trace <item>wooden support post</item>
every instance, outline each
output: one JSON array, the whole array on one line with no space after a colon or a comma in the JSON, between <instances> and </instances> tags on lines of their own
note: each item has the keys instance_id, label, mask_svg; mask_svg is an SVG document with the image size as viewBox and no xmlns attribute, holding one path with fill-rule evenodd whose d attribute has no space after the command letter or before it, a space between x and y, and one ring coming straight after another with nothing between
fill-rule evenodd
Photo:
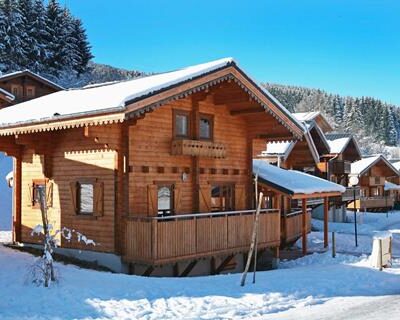
<instances>
[{"instance_id":1,"label":"wooden support post","mask_svg":"<svg viewBox=\"0 0 400 320\"><path fill-rule=\"evenodd\" d=\"M229 255L231 256L226 257L218 267L216 267L213 274L218 274L224 270L227 265L231 262L234 257L234 255Z\"/></svg>"},{"instance_id":2,"label":"wooden support post","mask_svg":"<svg viewBox=\"0 0 400 320\"><path fill-rule=\"evenodd\" d=\"M13 194L13 242L21 242L21 205L22 183L22 166L21 155L16 156L14 159Z\"/></svg>"},{"instance_id":3,"label":"wooden support post","mask_svg":"<svg viewBox=\"0 0 400 320\"><path fill-rule=\"evenodd\" d=\"M188 276L193 269L197 263L197 260L193 260L195 261L190 262L187 266L179 276L180 277L184 277Z\"/></svg>"},{"instance_id":4,"label":"wooden support post","mask_svg":"<svg viewBox=\"0 0 400 320\"><path fill-rule=\"evenodd\" d=\"M154 267L153 266L149 266L142 275L143 276L150 276L153 271L154 271Z\"/></svg>"},{"instance_id":5,"label":"wooden support post","mask_svg":"<svg viewBox=\"0 0 400 320\"><path fill-rule=\"evenodd\" d=\"M324 248L327 248L328 246L328 217L329 203L329 199L330 198L326 197L324 199Z\"/></svg>"},{"instance_id":6,"label":"wooden support post","mask_svg":"<svg viewBox=\"0 0 400 320\"><path fill-rule=\"evenodd\" d=\"M303 255L306 255L307 253L307 204L306 199L302 199L302 249Z\"/></svg>"},{"instance_id":7,"label":"wooden support post","mask_svg":"<svg viewBox=\"0 0 400 320\"><path fill-rule=\"evenodd\" d=\"M179 275L179 268L178 263L175 263L173 266L173 275L174 277L178 277Z\"/></svg>"},{"instance_id":8,"label":"wooden support post","mask_svg":"<svg viewBox=\"0 0 400 320\"><path fill-rule=\"evenodd\" d=\"M198 156L192 156L192 173L191 171L192 177L192 212L200 212L200 160ZM200 120L199 109L199 101L192 95L192 108L191 131L192 138L196 140L199 139L199 124Z\"/></svg>"}]
</instances>

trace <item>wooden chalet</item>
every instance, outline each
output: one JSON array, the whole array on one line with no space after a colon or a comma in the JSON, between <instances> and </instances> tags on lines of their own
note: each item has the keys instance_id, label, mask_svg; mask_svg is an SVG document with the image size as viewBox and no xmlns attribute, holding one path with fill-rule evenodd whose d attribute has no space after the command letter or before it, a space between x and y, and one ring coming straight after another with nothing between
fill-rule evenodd
<instances>
[{"instance_id":1,"label":"wooden chalet","mask_svg":"<svg viewBox=\"0 0 400 320\"><path fill-rule=\"evenodd\" d=\"M260 141L289 141L303 138L303 127L279 102L247 76L231 58L137 79L75 90L62 91L0 110L0 149L14 158L14 203L13 234L15 242L36 243L41 239L30 236L32 229L41 222L36 191L39 186L46 186L50 221L57 230L66 227L77 230L96 242L96 246L87 247L76 241L61 239L61 247L70 251L78 249L122 259L121 268L113 266L114 270L146 275L170 275L181 276L205 273L218 273L228 269L240 271L244 255L248 252L254 217L253 150ZM280 208L265 209L261 213L258 240L261 253L269 248L279 248L281 240Z\"/></svg>"},{"instance_id":2,"label":"wooden chalet","mask_svg":"<svg viewBox=\"0 0 400 320\"><path fill-rule=\"evenodd\" d=\"M356 200L356 209L360 210L379 211L384 211L392 208L397 197L398 190L396 186L398 186L400 174L398 170L382 155L378 155L372 157L364 158L351 164L351 171L350 176L357 176L359 179L359 184L361 191L361 196L359 200ZM354 209L354 202L348 203L348 209Z\"/></svg>"},{"instance_id":3,"label":"wooden chalet","mask_svg":"<svg viewBox=\"0 0 400 320\"><path fill-rule=\"evenodd\" d=\"M28 70L24 70L0 76L0 109L11 105L26 101L59 91L64 89L64 88L35 73Z\"/></svg>"},{"instance_id":4,"label":"wooden chalet","mask_svg":"<svg viewBox=\"0 0 400 320\"><path fill-rule=\"evenodd\" d=\"M264 204L265 208L281 210L282 214L281 230L283 245L294 242L302 236L302 243L303 253L307 254L307 235L311 230L311 209L307 208L307 199L323 199L324 217L324 247L328 247L328 220L329 198L340 196L345 191L344 187L318 177L295 170L286 170L270 164L265 159L254 159L253 164L254 174L258 177L259 187L263 192L265 197ZM297 206L300 200L301 205Z\"/></svg>"}]
</instances>

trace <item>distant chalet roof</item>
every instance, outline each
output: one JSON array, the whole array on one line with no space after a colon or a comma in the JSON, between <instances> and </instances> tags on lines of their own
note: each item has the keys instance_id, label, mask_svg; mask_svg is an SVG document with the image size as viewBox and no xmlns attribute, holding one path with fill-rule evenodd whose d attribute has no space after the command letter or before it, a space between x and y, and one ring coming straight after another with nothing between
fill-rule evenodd
<instances>
[{"instance_id":1,"label":"distant chalet roof","mask_svg":"<svg viewBox=\"0 0 400 320\"><path fill-rule=\"evenodd\" d=\"M355 140L353 135L348 133L329 133L325 135L325 136L328 142L330 149L330 153L333 154L339 154L343 153L352 140L354 144L357 151L361 158L361 151L359 148L357 141Z\"/></svg>"},{"instance_id":2,"label":"distant chalet roof","mask_svg":"<svg viewBox=\"0 0 400 320\"><path fill-rule=\"evenodd\" d=\"M15 96L9 92L1 88L0 89L0 97L2 97L3 96L5 100L10 101L11 101L15 100Z\"/></svg>"},{"instance_id":3,"label":"distant chalet roof","mask_svg":"<svg viewBox=\"0 0 400 320\"><path fill-rule=\"evenodd\" d=\"M392 165L398 170L400 170L400 161L396 161L398 162L393 162Z\"/></svg>"},{"instance_id":4,"label":"distant chalet roof","mask_svg":"<svg viewBox=\"0 0 400 320\"><path fill-rule=\"evenodd\" d=\"M61 90L65 90L65 88L46 78L42 76L27 69L26 70L18 71L11 73L0 75L0 81L6 81L22 76L29 76L35 79L40 82L41 82L54 89L58 91Z\"/></svg>"},{"instance_id":5,"label":"distant chalet roof","mask_svg":"<svg viewBox=\"0 0 400 320\"><path fill-rule=\"evenodd\" d=\"M271 113L299 139L304 127L284 106L265 89L254 82L244 71L240 69L232 58L225 58L219 60L192 66L183 69L115 83L99 86L61 91L28 101L0 110L0 135L7 135L17 133L33 132L73 127L78 123L79 126L107 123L122 122L125 118L125 113L132 113L140 115L162 105L165 100L157 100L163 93L207 75L211 75L233 66L237 75L228 72L220 77L234 79L238 76L242 76L248 83L256 88L260 99L267 98L270 105L262 104L266 110ZM141 101L151 97L156 97L154 105ZM187 87L192 92L201 90L201 87ZM215 84L224 79L215 78ZM86 123L83 119L90 119ZM38 124L43 125L38 129Z\"/></svg>"},{"instance_id":6,"label":"distant chalet roof","mask_svg":"<svg viewBox=\"0 0 400 320\"><path fill-rule=\"evenodd\" d=\"M365 158L364 158L351 164L351 171L350 175L361 175L365 173L369 168L373 166L377 163L382 160L384 163L398 175L400 175L399 171L382 155L375 155L377 156L373 156Z\"/></svg>"},{"instance_id":7,"label":"distant chalet roof","mask_svg":"<svg viewBox=\"0 0 400 320\"><path fill-rule=\"evenodd\" d=\"M322 114L320 111L311 111L309 112L305 112L293 113L294 117L298 120L302 122L310 123L312 122L316 122L323 132L328 132L333 130L332 126Z\"/></svg>"},{"instance_id":8,"label":"distant chalet roof","mask_svg":"<svg viewBox=\"0 0 400 320\"><path fill-rule=\"evenodd\" d=\"M263 160L257 159L253 159L253 174L258 176L259 182L293 197L298 198L306 197L312 195L319 194L323 196L322 194L340 194L345 192L346 188L340 185L315 176L294 170L286 170L270 164Z\"/></svg>"},{"instance_id":9,"label":"distant chalet roof","mask_svg":"<svg viewBox=\"0 0 400 320\"><path fill-rule=\"evenodd\" d=\"M384 189L385 191L394 190L400 190L400 185L387 181L385 181Z\"/></svg>"}]
</instances>

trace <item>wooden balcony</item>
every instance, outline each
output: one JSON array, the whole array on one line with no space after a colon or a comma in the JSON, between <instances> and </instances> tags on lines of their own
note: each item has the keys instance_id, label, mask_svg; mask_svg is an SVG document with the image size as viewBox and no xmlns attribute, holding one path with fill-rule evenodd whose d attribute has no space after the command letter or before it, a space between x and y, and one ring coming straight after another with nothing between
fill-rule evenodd
<instances>
[{"instance_id":1,"label":"wooden balcony","mask_svg":"<svg viewBox=\"0 0 400 320\"><path fill-rule=\"evenodd\" d=\"M360 180L361 185L366 186L383 186L385 183L385 177L382 177L373 176L369 177L361 177L361 182Z\"/></svg>"},{"instance_id":2,"label":"wooden balcony","mask_svg":"<svg viewBox=\"0 0 400 320\"><path fill-rule=\"evenodd\" d=\"M342 195L342 200L343 202L350 201L354 200L354 190L355 192L355 196L356 200L359 199L360 199L361 194L361 190L359 186L354 187L356 188L351 187L347 187L345 192Z\"/></svg>"},{"instance_id":3,"label":"wooden balcony","mask_svg":"<svg viewBox=\"0 0 400 320\"><path fill-rule=\"evenodd\" d=\"M329 172L334 175L338 175L349 174L351 171L351 164L349 161L341 160L333 160L329 162Z\"/></svg>"},{"instance_id":4,"label":"wooden balcony","mask_svg":"<svg viewBox=\"0 0 400 320\"><path fill-rule=\"evenodd\" d=\"M294 242L302 236L302 209L296 209L291 212L281 217L281 224L283 240L287 243ZM307 233L311 232L311 209L307 209Z\"/></svg>"},{"instance_id":5,"label":"wooden balcony","mask_svg":"<svg viewBox=\"0 0 400 320\"><path fill-rule=\"evenodd\" d=\"M214 158L226 158L226 148L224 144L207 141L180 139L182 140L172 140L171 153L173 155L181 155L194 156Z\"/></svg>"},{"instance_id":6,"label":"wooden balcony","mask_svg":"<svg viewBox=\"0 0 400 320\"><path fill-rule=\"evenodd\" d=\"M391 197L376 196L378 197L362 197L361 199L357 200L356 201L356 209L364 210L374 209L374 210L382 208L383 209L387 208L391 208L394 204L394 199ZM348 204L347 208L349 209L353 209L354 207L354 202L352 202Z\"/></svg>"},{"instance_id":7,"label":"wooden balcony","mask_svg":"<svg viewBox=\"0 0 400 320\"><path fill-rule=\"evenodd\" d=\"M210 256L222 255L248 251L250 245L254 219L254 210L247 211L224 212L214 213L179 215L168 217L126 217L126 241L124 259L128 262L133 262L149 264L162 264ZM264 209L260 215L258 239L258 248L275 247L280 245L280 210Z\"/></svg>"}]
</instances>

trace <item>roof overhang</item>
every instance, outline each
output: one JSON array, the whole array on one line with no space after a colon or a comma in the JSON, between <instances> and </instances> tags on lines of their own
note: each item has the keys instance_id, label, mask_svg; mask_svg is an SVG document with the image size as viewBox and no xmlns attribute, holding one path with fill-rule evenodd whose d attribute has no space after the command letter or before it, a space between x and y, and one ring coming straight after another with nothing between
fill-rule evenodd
<instances>
[{"instance_id":1,"label":"roof overhang","mask_svg":"<svg viewBox=\"0 0 400 320\"><path fill-rule=\"evenodd\" d=\"M75 113L70 115L56 116L49 118L20 123L13 124L0 127L0 135L8 135L49 131L59 130L78 127L116 123L135 118L141 118L145 113L150 112L163 105L172 101L187 97L194 93L206 90L225 81L233 81L249 94L250 97L264 108L266 113L270 114L291 133L285 138L290 139L301 139L303 134L303 127L269 92L259 86L236 65L237 64L233 62L223 67L190 79L137 98L127 102L124 106L117 108L91 111L80 114ZM272 137L268 140L282 140L282 137Z\"/></svg>"}]
</instances>

